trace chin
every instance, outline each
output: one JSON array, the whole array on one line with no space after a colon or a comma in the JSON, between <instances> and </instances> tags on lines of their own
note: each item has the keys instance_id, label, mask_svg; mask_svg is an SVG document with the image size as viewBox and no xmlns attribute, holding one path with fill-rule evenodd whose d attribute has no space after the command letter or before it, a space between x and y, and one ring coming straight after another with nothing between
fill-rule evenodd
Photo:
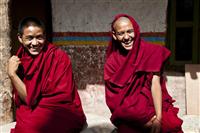
<instances>
[{"instance_id":1,"label":"chin","mask_svg":"<svg viewBox=\"0 0 200 133\"><path fill-rule=\"evenodd\" d=\"M127 50L131 50L133 48L131 47L127 47L129 48L125 47L123 47Z\"/></svg>"},{"instance_id":2,"label":"chin","mask_svg":"<svg viewBox=\"0 0 200 133\"><path fill-rule=\"evenodd\" d=\"M131 50L132 49L132 45L130 46L126 47L128 46L123 46L125 50Z\"/></svg>"},{"instance_id":3,"label":"chin","mask_svg":"<svg viewBox=\"0 0 200 133\"><path fill-rule=\"evenodd\" d=\"M36 51L38 52L34 51L29 51L30 54L35 56L36 55L37 55L41 52Z\"/></svg>"},{"instance_id":4,"label":"chin","mask_svg":"<svg viewBox=\"0 0 200 133\"><path fill-rule=\"evenodd\" d=\"M125 50L131 50L133 46L133 42L132 42L128 44L130 46L127 46L127 44L123 44L122 42L122 46L123 46Z\"/></svg>"}]
</instances>

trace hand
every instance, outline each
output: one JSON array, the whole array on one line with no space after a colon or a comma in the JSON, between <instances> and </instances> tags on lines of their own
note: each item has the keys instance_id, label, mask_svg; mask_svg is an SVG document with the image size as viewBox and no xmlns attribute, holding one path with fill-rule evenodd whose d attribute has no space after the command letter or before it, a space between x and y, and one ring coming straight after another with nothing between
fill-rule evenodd
<instances>
[{"instance_id":1,"label":"hand","mask_svg":"<svg viewBox=\"0 0 200 133\"><path fill-rule=\"evenodd\" d=\"M10 77L11 77L15 75L16 75L17 70L20 63L21 63L20 59L16 56L12 56L8 61L7 68L7 72Z\"/></svg>"},{"instance_id":2,"label":"hand","mask_svg":"<svg viewBox=\"0 0 200 133\"><path fill-rule=\"evenodd\" d=\"M146 128L151 128L154 120L156 119L156 118L155 114L144 126Z\"/></svg>"},{"instance_id":3,"label":"hand","mask_svg":"<svg viewBox=\"0 0 200 133\"><path fill-rule=\"evenodd\" d=\"M151 133L160 133L161 131L161 120L160 120L158 118L154 119L154 120L151 127Z\"/></svg>"}]
</instances>

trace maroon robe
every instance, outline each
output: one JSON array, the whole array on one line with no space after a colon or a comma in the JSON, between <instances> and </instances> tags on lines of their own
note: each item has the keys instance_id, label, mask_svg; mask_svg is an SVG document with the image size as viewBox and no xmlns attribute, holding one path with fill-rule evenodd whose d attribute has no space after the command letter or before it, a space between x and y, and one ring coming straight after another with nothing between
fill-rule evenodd
<instances>
[{"instance_id":1,"label":"maroon robe","mask_svg":"<svg viewBox=\"0 0 200 133\"><path fill-rule=\"evenodd\" d=\"M128 51L123 50L123 49L119 43L113 39L110 42L107 52L106 58L106 62L104 68L104 77L106 89L106 102L112 114L111 120L114 125L118 127L118 132L127 133L139 133L143 132L145 133L149 132L149 129L144 129L144 125L155 115L155 111L152 98L151 91L151 84L154 71L162 74L163 66L170 54L169 50L162 46L147 43L140 38L140 32L139 27L135 20L131 17L124 14L119 14L115 19L112 24L120 17L125 17L129 18L133 26L135 34L134 42L132 50ZM162 91L162 122L161 120L162 128L162 133L173 133L182 132L181 126L183 121L177 117L178 109L172 106L174 101L167 91L164 77L162 75L160 80Z\"/></svg>"},{"instance_id":2,"label":"maroon robe","mask_svg":"<svg viewBox=\"0 0 200 133\"><path fill-rule=\"evenodd\" d=\"M73 79L71 62L69 58L65 52L50 43L45 45L41 53L35 57L30 55L23 47L19 48L17 55L20 59L22 63L20 65L18 70L18 74L23 81L26 86L27 94L25 102L22 102L19 97L15 88L14 89L14 99L17 107L16 112L16 124L15 129L10 130L13 133L79 133L82 129L86 121L79 96L77 90L76 86Z\"/></svg>"}]
</instances>

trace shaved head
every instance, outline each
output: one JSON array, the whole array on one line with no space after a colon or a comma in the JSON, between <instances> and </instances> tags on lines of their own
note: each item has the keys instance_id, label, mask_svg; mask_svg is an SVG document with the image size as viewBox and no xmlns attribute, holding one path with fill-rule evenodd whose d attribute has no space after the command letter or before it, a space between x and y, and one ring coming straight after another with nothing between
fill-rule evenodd
<instances>
[{"instance_id":1,"label":"shaved head","mask_svg":"<svg viewBox=\"0 0 200 133\"><path fill-rule=\"evenodd\" d=\"M131 21L132 20L128 20L130 19L126 17L121 17L117 19L115 20L117 21L114 21L112 26L113 38L114 39L120 43L122 47L126 50L131 50L133 46L134 40L135 35L133 25Z\"/></svg>"},{"instance_id":2,"label":"shaved head","mask_svg":"<svg viewBox=\"0 0 200 133\"><path fill-rule=\"evenodd\" d=\"M130 18L125 17L121 17L117 19L113 24L113 29L116 29L120 24L125 23L130 23L132 22L128 19Z\"/></svg>"}]
</instances>

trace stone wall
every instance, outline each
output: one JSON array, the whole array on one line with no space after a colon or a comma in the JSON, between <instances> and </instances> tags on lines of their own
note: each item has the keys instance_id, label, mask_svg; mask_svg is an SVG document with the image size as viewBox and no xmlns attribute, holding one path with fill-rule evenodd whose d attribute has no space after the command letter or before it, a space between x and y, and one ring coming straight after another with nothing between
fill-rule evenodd
<instances>
[{"instance_id":1,"label":"stone wall","mask_svg":"<svg viewBox=\"0 0 200 133\"><path fill-rule=\"evenodd\" d=\"M51 0L52 6L52 16L53 34L52 39L55 44L60 46L63 49L70 55L73 67L74 75L77 84L79 89L84 89L87 84L96 84L103 83L103 66L105 62L105 52L109 42L110 38L110 24L116 14L123 13L129 14L134 17L139 24L141 29L142 36L144 40L155 43L161 45L165 45L166 31L166 17L167 5L168 1L152 0L132 0L130 1L116 0L57 0Z\"/></svg>"},{"instance_id":2,"label":"stone wall","mask_svg":"<svg viewBox=\"0 0 200 133\"><path fill-rule=\"evenodd\" d=\"M10 81L6 73L6 65L7 61L10 56L10 41L9 34L10 30L9 28L8 9L8 4L9 0L1 0L0 3L0 125L6 123L10 122L13 120L12 113L13 115L12 110L11 105L12 107L11 94L11 90Z\"/></svg>"},{"instance_id":3,"label":"stone wall","mask_svg":"<svg viewBox=\"0 0 200 133\"><path fill-rule=\"evenodd\" d=\"M103 67L105 60L105 52L106 47L104 46L60 46L61 48L67 52L71 59L73 70L74 77L78 86L79 89L85 89L87 84L103 84Z\"/></svg>"},{"instance_id":4,"label":"stone wall","mask_svg":"<svg viewBox=\"0 0 200 133\"><path fill-rule=\"evenodd\" d=\"M141 32L166 32L166 12L168 0L51 0L52 6L52 15L53 31L56 32L107 32L110 28L110 24L116 14L123 13L129 14L135 18L141 26Z\"/></svg>"}]
</instances>

